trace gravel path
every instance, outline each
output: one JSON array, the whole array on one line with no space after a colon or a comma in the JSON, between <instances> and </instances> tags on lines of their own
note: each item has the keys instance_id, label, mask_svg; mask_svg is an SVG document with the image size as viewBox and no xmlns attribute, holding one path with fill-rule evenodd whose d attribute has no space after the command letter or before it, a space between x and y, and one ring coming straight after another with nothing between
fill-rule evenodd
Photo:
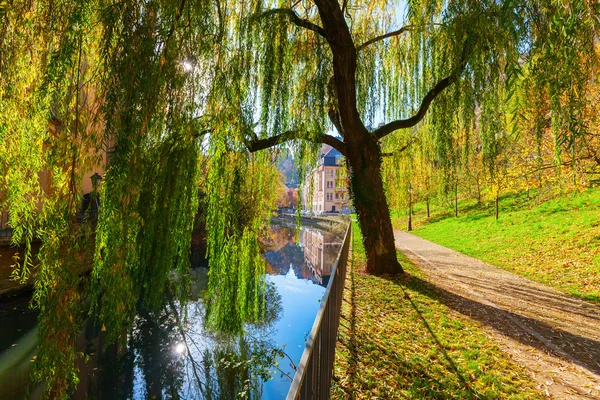
<instances>
[{"instance_id":1,"label":"gravel path","mask_svg":"<svg viewBox=\"0 0 600 400\"><path fill-rule=\"evenodd\" d=\"M428 274L428 281L441 290L448 305L457 311L480 322L494 341L517 362L528 369L539 385L539 389L550 397L558 399L600 399L600 307L562 293L543 285L495 267L473 258L402 231L394 231L396 247Z\"/></svg>"}]
</instances>

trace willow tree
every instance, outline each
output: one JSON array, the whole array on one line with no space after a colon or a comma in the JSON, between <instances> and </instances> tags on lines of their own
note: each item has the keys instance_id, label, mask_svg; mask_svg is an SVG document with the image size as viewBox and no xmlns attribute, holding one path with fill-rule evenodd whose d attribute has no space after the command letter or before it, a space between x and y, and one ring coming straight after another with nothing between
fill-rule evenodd
<instances>
[{"instance_id":1,"label":"willow tree","mask_svg":"<svg viewBox=\"0 0 600 400\"><path fill-rule=\"evenodd\" d=\"M537 118L546 120L548 111L556 141L568 146L586 131L580 117L595 62L591 56L598 26L596 2L583 0L457 1L409 0L406 21L396 3L383 0L326 0L274 1L252 0L13 0L0 2L0 208L8 208L16 244L31 242L35 233L42 240L33 301L40 311L38 371L51 397L63 398L77 382L75 336L87 309L82 294L87 295L98 322L114 338L124 338L139 304L156 308L163 296L185 294L185 284L167 291L169 272L176 267L185 283L191 229L197 207L199 175L205 171L206 212L210 261L211 323L224 330L237 330L259 313L264 269L258 254L257 234L272 203L273 175L268 166L282 148L294 147L306 167L324 142L345 155L353 200L358 215L371 272L400 272L381 174L381 147L389 136L427 120L439 163L456 154L452 131L458 124L468 133L483 114L492 118L497 105L513 93L525 61L529 66L527 85L547 101ZM88 218L79 219L80 183L87 170L98 163L102 152L108 152L110 162L99 192L101 208L96 227ZM496 124L485 131L490 144L503 134L504 125ZM16 275L24 279L33 262L26 254ZM44 170L51 179L50 190L44 192L37 176ZM94 265L90 278L80 273L89 264ZM208 158L207 171L201 170L201 160Z\"/></svg>"},{"instance_id":2,"label":"willow tree","mask_svg":"<svg viewBox=\"0 0 600 400\"><path fill-rule=\"evenodd\" d=\"M253 69L263 72L252 95L261 97L260 136L251 131L245 138L252 152L291 140L302 139L331 145L345 156L350 175L350 186L368 258L367 269L372 272L398 272L402 270L396 259L391 221L381 178L381 143L387 136L414 126L426 118L430 119L438 161L452 171L459 167L459 147L452 142L452 132L459 128L470 134L476 122L490 125L480 131L491 149L497 147L491 143L505 135L506 125L500 122L499 105L513 96L525 63L532 67L530 76L537 91L549 93L552 124L557 142L571 144L586 130L581 115L594 65L593 45L598 29L598 5L591 1L469 1L409 1L406 23L399 27L398 3L373 0L355 1L316 0L279 3L280 8L262 9L258 3L247 11L248 18L258 20L262 27L251 41L259 41L263 56L257 59ZM510 115L518 116L521 105L517 103ZM317 127L306 127L307 122L317 119ZM339 136L326 134L333 128Z\"/></svg>"}]
</instances>

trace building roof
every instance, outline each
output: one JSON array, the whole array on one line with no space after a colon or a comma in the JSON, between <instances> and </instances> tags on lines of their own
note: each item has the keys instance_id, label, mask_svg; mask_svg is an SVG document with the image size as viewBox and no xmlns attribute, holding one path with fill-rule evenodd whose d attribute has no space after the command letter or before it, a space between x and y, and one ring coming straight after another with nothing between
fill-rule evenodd
<instances>
[{"instance_id":1,"label":"building roof","mask_svg":"<svg viewBox=\"0 0 600 400\"><path fill-rule=\"evenodd\" d=\"M336 158L343 157L341 153L336 149L335 148L331 148L330 150L323 155L323 157L334 157Z\"/></svg>"},{"instance_id":2,"label":"building roof","mask_svg":"<svg viewBox=\"0 0 600 400\"><path fill-rule=\"evenodd\" d=\"M333 148L331 148L328 152L322 155L321 160L323 165L328 166L336 166L338 165L337 160L338 159L344 156L337 150Z\"/></svg>"}]
</instances>

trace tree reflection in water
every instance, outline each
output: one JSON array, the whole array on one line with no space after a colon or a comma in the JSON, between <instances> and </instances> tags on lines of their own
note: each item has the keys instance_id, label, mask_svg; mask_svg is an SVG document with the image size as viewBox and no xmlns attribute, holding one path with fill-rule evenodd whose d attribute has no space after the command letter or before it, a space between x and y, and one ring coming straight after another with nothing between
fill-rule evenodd
<instances>
[{"instance_id":1,"label":"tree reflection in water","mask_svg":"<svg viewBox=\"0 0 600 400\"><path fill-rule=\"evenodd\" d=\"M245 333L234 337L208 331L205 327L205 308L202 293L183 308L178 302L167 301L161 310L154 312L147 310L139 310L125 348L119 351L115 346L110 346L100 353L97 360L98 372L97 379L88 380L86 393L80 398L102 399L260 399L263 383L277 374L288 375L280 371L277 362L286 356L282 348L277 348L269 338L272 333L274 323L282 316L281 297L272 283L268 283L265 294L264 319L247 324Z\"/></svg>"}]
</instances>

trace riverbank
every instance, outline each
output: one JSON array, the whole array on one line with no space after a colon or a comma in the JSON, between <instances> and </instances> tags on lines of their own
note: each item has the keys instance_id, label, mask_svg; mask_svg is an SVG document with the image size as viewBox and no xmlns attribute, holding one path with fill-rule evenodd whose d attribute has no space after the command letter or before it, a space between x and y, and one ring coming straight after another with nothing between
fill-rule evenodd
<instances>
[{"instance_id":1,"label":"riverbank","mask_svg":"<svg viewBox=\"0 0 600 400\"><path fill-rule=\"evenodd\" d=\"M338 342L336 347L335 378L332 393L333 399L410 398L480 398L541 399L545 396L536 389L536 384L523 369L486 336L479 324L461 315L444 305L439 291L424 280L424 274L399 252L398 257L408 273L403 277L368 276L364 271L365 256L358 227L355 222L352 254L346 284Z\"/></svg>"}]
</instances>

